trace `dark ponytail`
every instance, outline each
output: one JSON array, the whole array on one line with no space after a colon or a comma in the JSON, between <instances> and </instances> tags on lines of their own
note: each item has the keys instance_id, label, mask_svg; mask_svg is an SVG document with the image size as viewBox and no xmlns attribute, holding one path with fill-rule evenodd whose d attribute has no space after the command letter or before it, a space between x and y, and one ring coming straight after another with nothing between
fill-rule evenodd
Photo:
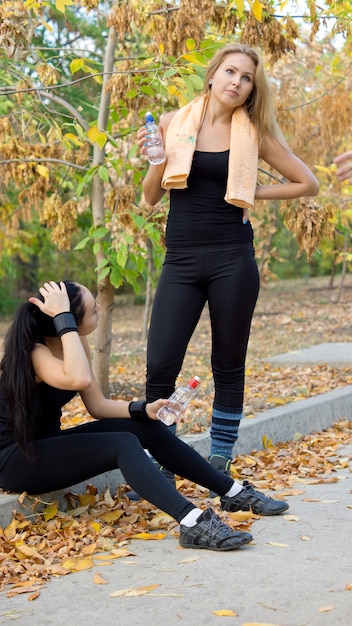
<instances>
[{"instance_id":1,"label":"dark ponytail","mask_svg":"<svg viewBox=\"0 0 352 626\"><path fill-rule=\"evenodd\" d=\"M45 337L56 337L56 331L51 317L41 312L39 308L32 303L26 302L19 307L5 337L4 354L0 366L1 383L4 390L9 424L16 440L28 457L35 458L35 448L34 441L40 410L37 385L32 360L32 351L37 343L45 343ZM65 282L70 301L70 307L78 325L82 322L85 313L82 298L82 291L79 284L69 281ZM39 292L36 297L43 301L43 298Z\"/></svg>"}]
</instances>

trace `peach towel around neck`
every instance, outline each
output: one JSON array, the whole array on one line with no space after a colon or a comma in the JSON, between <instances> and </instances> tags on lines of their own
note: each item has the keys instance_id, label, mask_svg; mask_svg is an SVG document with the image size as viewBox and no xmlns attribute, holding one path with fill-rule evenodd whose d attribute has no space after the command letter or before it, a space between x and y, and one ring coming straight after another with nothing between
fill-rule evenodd
<instances>
[{"instance_id":1,"label":"peach towel around neck","mask_svg":"<svg viewBox=\"0 0 352 626\"><path fill-rule=\"evenodd\" d=\"M227 187L224 199L229 203L242 208L253 208L257 182L258 160L258 143L257 134L254 124L250 122L249 118L243 107L237 107L232 115ZM197 98L185 106L179 109L171 121L167 131L165 144L167 159L161 185L166 190L187 188L187 181L192 163L198 133L203 121L209 97L206 94Z\"/></svg>"}]
</instances>

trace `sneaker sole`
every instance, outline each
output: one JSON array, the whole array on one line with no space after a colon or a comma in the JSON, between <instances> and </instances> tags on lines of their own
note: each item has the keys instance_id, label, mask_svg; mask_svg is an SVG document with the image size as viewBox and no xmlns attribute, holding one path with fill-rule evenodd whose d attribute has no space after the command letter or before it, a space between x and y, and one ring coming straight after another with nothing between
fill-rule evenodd
<instances>
[{"instance_id":1,"label":"sneaker sole","mask_svg":"<svg viewBox=\"0 0 352 626\"><path fill-rule=\"evenodd\" d=\"M243 541L235 546L230 546L222 547L224 546L216 547L212 547L204 545L184 545L180 542L179 542L181 547L187 549L205 549L215 551L232 551L240 548L250 543L253 539L252 535L250 538L243 539Z\"/></svg>"},{"instance_id":2,"label":"sneaker sole","mask_svg":"<svg viewBox=\"0 0 352 626\"><path fill-rule=\"evenodd\" d=\"M256 511L250 507L232 509L234 508L226 508L226 504L224 507L221 503L221 506L222 510L227 512L234 513L241 511L246 512L251 512L255 515L265 516L273 516L278 515L288 510L289 509L289 505L290 504L286 503L281 508L276 510L277 511L267 512L263 513L263 512Z\"/></svg>"}]
</instances>

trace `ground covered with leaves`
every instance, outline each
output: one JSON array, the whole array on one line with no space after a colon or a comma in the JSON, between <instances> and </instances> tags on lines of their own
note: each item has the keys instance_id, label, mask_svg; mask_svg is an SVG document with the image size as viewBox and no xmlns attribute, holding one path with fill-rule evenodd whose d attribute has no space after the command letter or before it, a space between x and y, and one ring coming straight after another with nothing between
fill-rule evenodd
<instances>
[{"instance_id":1,"label":"ground covered with leaves","mask_svg":"<svg viewBox=\"0 0 352 626\"><path fill-rule=\"evenodd\" d=\"M113 563L116 559L135 555L132 539L153 540L162 540L168 533L178 537L178 526L174 520L145 501L131 502L125 494L127 486L121 484L114 495L107 490L99 494L93 485L88 485L86 493L79 494L67 493L67 511L59 511L57 502L49 503L39 512L40 500L23 494L20 499L22 504L27 507L28 515L16 514L10 524L0 531L0 588L9 598L26 593L29 601L35 600L40 594L41 590L51 578ZM349 468L349 459L338 455L339 447L352 443L352 422L342 421L324 432L300 437L293 441L279 444L258 452L239 456L231 469L233 477L240 480L247 479L256 487L263 490L270 488L272 496L287 499L304 492L304 485L339 481L336 475L337 470ZM249 512L227 513L219 509L219 497L209 501L209 491L181 478L177 482L178 489L202 509L211 504L223 520L236 530L249 531L259 517ZM97 571L94 575L94 584L105 584L103 577ZM148 593L144 588L140 593Z\"/></svg>"},{"instance_id":2,"label":"ground covered with leaves","mask_svg":"<svg viewBox=\"0 0 352 626\"><path fill-rule=\"evenodd\" d=\"M60 511L57 502L44 503L23 493L20 498L28 514L17 514L6 528L0 528L0 588L9 598L25 592L29 600L35 600L43 587L51 578L109 563L133 554L133 538L161 540L169 533L178 536L178 526L174 520L144 501L133 503L126 497L127 485L120 485L115 494L107 490L100 494L94 485L88 485L86 493L66 493L67 510ZM269 364L266 359L273 355L326 342L352 342L352 310L349 286L338 304L333 301L334 295L321 280L306 285L297 281L290 284L276 284L262 289L254 320L248 355L246 391L246 415L253 418L263 410L352 384L352 368L323 366L280 368ZM297 436L294 441L272 445L266 449L237 457L231 469L234 479L247 479L257 488L270 491L275 497L286 498L297 494L297 483L306 484L338 481L335 471L349 467L349 460L337 454L340 447L352 443L352 422L343 420L326 431L306 436ZM145 365L145 343L139 339L143 316L142 307L133 306L121 298L115 311L111 382L113 397L135 398L143 396ZM180 380L197 373L202 379L201 392L184 419L182 426L183 432L198 432L209 426L212 383L209 364L210 356L210 338L208 318L205 312L190 345ZM250 530L257 517L249 512L229 513L220 511L217 498L211 502L223 520L238 530ZM179 478L177 485L179 490L201 508L209 506L209 491ZM62 427L67 428L90 418L76 398L66 408ZM104 584L104 580L97 572L94 577L95 584Z\"/></svg>"}]
</instances>

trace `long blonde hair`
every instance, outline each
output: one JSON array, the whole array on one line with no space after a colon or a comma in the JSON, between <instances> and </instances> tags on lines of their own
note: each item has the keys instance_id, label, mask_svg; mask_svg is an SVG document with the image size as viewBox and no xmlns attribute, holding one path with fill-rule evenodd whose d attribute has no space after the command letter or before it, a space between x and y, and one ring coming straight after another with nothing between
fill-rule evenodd
<instances>
[{"instance_id":1,"label":"long blonde hair","mask_svg":"<svg viewBox=\"0 0 352 626\"><path fill-rule=\"evenodd\" d=\"M255 72L253 89L243 106L246 110L250 119L256 127L260 145L264 142L266 136L271 136L277 139L281 145L288 149L287 143L283 135L276 119L274 99L272 91L265 72L262 59L257 50L245 44L235 43L229 44L217 51L210 61L205 75L204 84L204 93L208 93L211 89L209 82L227 55L235 53L241 53L247 55L253 62L256 68Z\"/></svg>"}]
</instances>

